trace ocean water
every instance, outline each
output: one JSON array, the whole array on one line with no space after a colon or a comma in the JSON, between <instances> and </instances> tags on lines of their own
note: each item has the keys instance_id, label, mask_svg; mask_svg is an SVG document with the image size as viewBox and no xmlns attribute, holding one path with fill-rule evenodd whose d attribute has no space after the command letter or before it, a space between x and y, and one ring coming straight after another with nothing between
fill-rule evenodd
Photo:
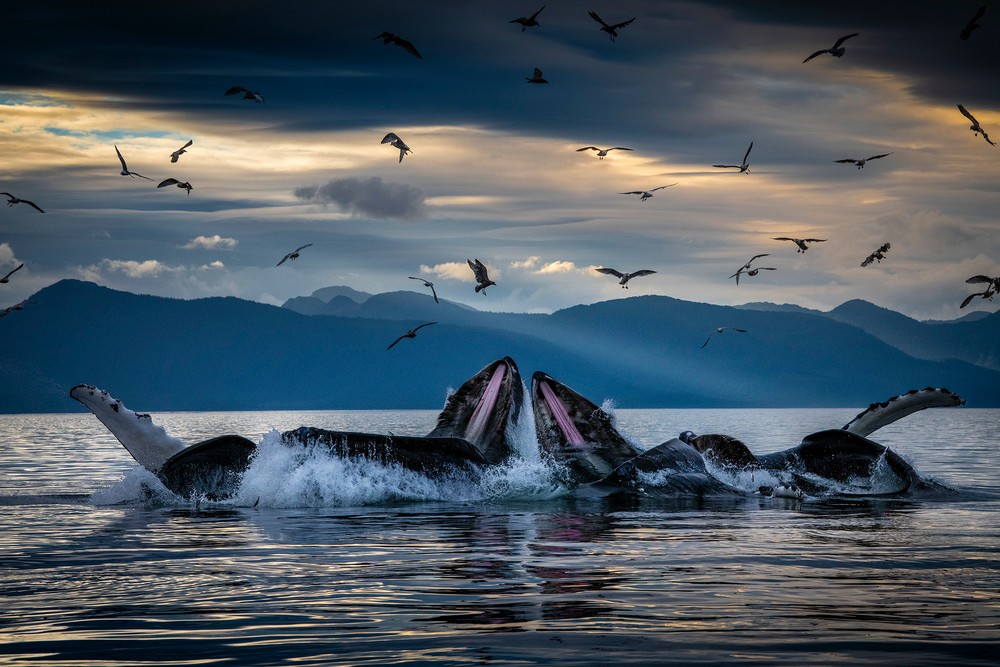
<instances>
[{"instance_id":1,"label":"ocean water","mask_svg":"<svg viewBox=\"0 0 1000 667\"><path fill-rule=\"evenodd\" d=\"M576 498L555 484L532 444L530 426L518 434L521 458L474 485L460 479L430 480L395 470L366 467L278 444L276 432L301 426L421 435L431 430L437 413L425 411L166 413L153 416L173 434L191 442L223 433L240 433L262 444L238 498L228 503L194 503L147 491L156 484L91 414L0 415L0 665L588 665L593 664L996 665L1000 646L1000 410L949 408L916 413L872 435L906 457L921 474L955 490L932 498L807 498L801 501L755 497L618 500ZM649 447L687 430L731 434L760 454L793 446L807 433L845 424L857 411L834 410L617 410L619 429Z\"/></svg>"}]
</instances>

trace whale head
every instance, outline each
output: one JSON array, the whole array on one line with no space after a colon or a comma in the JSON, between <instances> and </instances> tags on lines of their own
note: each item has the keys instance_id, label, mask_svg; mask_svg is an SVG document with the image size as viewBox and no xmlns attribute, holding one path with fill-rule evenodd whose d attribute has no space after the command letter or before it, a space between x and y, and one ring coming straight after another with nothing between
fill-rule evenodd
<instances>
[{"instance_id":1,"label":"whale head","mask_svg":"<svg viewBox=\"0 0 1000 667\"><path fill-rule=\"evenodd\" d=\"M604 478L616 468L642 452L630 443L617 431L609 414L587 399L543 372L536 372L532 378L532 400L537 436L541 450L568 472L571 484L587 484Z\"/></svg>"},{"instance_id":2,"label":"whale head","mask_svg":"<svg viewBox=\"0 0 1000 667\"><path fill-rule=\"evenodd\" d=\"M439 415L435 429L429 433L427 437L445 437L460 438L469 442L480 452L487 463L500 463L511 455L514 449L507 439L508 425L517 421L523 396L522 381L515 362L509 357L504 357L488 365L466 381L448 397L444 408Z\"/></svg>"}]
</instances>

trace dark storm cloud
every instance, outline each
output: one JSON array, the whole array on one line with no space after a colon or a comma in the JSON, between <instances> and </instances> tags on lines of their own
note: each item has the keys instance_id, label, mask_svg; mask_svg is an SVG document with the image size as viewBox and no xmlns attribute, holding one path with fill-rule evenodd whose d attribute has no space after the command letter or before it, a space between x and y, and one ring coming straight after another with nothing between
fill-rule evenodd
<instances>
[{"instance_id":1,"label":"dark storm cloud","mask_svg":"<svg viewBox=\"0 0 1000 667\"><path fill-rule=\"evenodd\" d=\"M418 188L403 184L384 182L379 176L369 178L346 178L332 180L323 185L297 188L294 193L296 197L304 200L325 203L333 203L345 211L357 216L380 218L419 219L426 215L423 191Z\"/></svg>"}]
</instances>

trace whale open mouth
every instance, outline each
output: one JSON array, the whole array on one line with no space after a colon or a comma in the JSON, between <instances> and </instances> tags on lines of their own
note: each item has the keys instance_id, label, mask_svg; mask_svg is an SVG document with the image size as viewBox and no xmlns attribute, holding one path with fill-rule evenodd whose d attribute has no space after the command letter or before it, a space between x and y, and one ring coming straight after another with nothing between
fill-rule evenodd
<instances>
[{"instance_id":1,"label":"whale open mouth","mask_svg":"<svg viewBox=\"0 0 1000 667\"><path fill-rule=\"evenodd\" d=\"M574 446L583 446L587 441L580 432L569 413L566 406L556 393L548 376L538 377L537 373L533 380L536 384L536 396L540 393L545 406L548 410L552 420L559 428L567 444Z\"/></svg>"},{"instance_id":2,"label":"whale open mouth","mask_svg":"<svg viewBox=\"0 0 1000 667\"><path fill-rule=\"evenodd\" d=\"M481 439L496 406L500 395L504 379L507 375L508 365L504 363L495 364L493 372L469 420L464 437L471 442L477 442Z\"/></svg>"}]
</instances>

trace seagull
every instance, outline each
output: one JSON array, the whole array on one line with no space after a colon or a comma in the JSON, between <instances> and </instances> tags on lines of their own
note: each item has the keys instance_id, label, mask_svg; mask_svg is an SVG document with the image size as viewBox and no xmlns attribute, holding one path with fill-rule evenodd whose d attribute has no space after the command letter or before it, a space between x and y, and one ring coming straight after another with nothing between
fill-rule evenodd
<instances>
[{"instance_id":1,"label":"seagull","mask_svg":"<svg viewBox=\"0 0 1000 667\"><path fill-rule=\"evenodd\" d=\"M741 165L730 165L714 164L713 167L720 168L736 168L740 170L740 173L749 173L749 167L748 158L753 146L753 142L752 140L746 152Z\"/></svg>"},{"instance_id":2,"label":"seagull","mask_svg":"<svg viewBox=\"0 0 1000 667\"><path fill-rule=\"evenodd\" d=\"M170 185L175 185L179 188L187 190L188 196L193 188L193 186L188 182L182 182L177 179L171 177L164 180L157 185L157 188L161 188L166 187Z\"/></svg>"},{"instance_id":3,"label":"seagull","mask_svg":"<svg viewBox=\"0 0 1000 667\"><path fill-rule=\"evenodd\" d=\"M224 95L228 96L243 93L243 99L248 100L253 100L258 103L264 103L264 98L260 93L253 91L241 86L234 86L225 91Z\"/></svg>"},{"instance_id":4,"label":"seagull","mask_svg":"<svg viewBox=\"0 0 1000 667\"><path fill-rule=\"evenodd\" d=\"M529 27L534 27L540 25L536 18L545 8L545 4L542 7L529 17L522 17L509 21L511 23L516 23L522 25L522 33Z\"/></svg>"},{"instance_id":5,"label":"seagull","mask_svg":"<svg viewBox=\"0 0 1000 667\"><path fill-rule=\"evenodd\" d=\"M412 43L398 36L388 32L383 32L372 39L382 39L384 44L394 44L399 46L418 59L422 59L421 55Z\"/></svg>"},{"instance_id":6,"label":"seagull","mask_svg":"<svg viewBox=\"0 0 1000 667\"><path fill-rule=\"evenodd\" d=\"M808 248L807 243L825 242L825 239L817 239L813 238L805 239L799 239L787 237L772 237L772 240L787 241L791 241L798 246L797 252L805 252Z\"/></svg>"},{"instance_id":7,"label":"seagull","mask_svg":"<svg viewBox=\"0 0 1000 667\"><path fill-rule=\"evenodd\" d=\"M548 83L548 81L542 77L543 73L539 68L535 67L532 77L525 77L529 83Z\"/></svg>"},{"instance_id":8,"label":"seagull","mask_svg":"<svg viewBox=\"0 0 1000 667\"><path fill-rule=\"evenodd\" d=\"M409 279L418 280L423 282L425 287L429 287L431 289L433 297L436 303L440 303L439 302L433 283L422 278L416 277L409 277Z\"/></svg>"},{"instance_id":9,"label":"seagull","mask_svg":"<svg viewBox=\"0 0 1000 667\"><path fill-rule=\"evenodd\" d=\"M844 159L836 160L833 162L842 163L848 163L856 165L858 169L862 169L868 161L885 157L894 153L892 152L889 153L876 155L862 159Z\"/></svg>"},{"instance_id":10,"label":"seagull","mask_svg":"<svg viewBox=\"0 0 1000 667\"><path fill-rule=\"evenodd\" d=\"M466 260L474 273L477 284L474 289L478 294L482 289L485 296L485 288L492 285L496 285L496 283L489 279L487 269L477 258L474 264L472 260Z\"/></svg>"},{"instance_id":11,"label":"seagull","mask_svg":"<svg viewBox=\"0 0 1000 667\"><path fill-rule=\"evenodd\" d=\"M745 329L734 327L717 327L714 331L703 344L700 349L702 349L707 346L713 335L717 333L721 334L727 329L731 329L737 332L744 333L748 331Z\"/></svg>"},{"instance_id":12,"label":"seagull","mask_svg":"<svg viewBox=\"0 0 1000 667\"><path fill-rule=\"evenodd\" d=\"M437 323L435 322L428 322L411 329L406 333L400 336L391 344L385 349L389 350L390 349L403 339L406 338L416 338L416 331L422 328Z\"/></svg>"},{"instance_id":13,"label":"seagull","mask_svg":"<svg viewBox=\"0 0 1000 667\"><path fill-rule=\"evenodd\" d=\"M15 196L9 193L5 192L0 192L0 194L6 195L8 199L7 203L9 207L19 203L24 203L34 208L39 212L44 213L44 212L38 205L31 201L22 199Z\"/></svg>"},{"instance_id":14,"label":"seagull","mask_svg":"<svg viewBox=\"0 0 1000 667\"><path fill-rule=\"evenodd\" d=\"M979 296L985 299L991 300L998 293L990 286L984 291L971 294L964 299L960 306L960 308L966 307L974 297Z\"/></svg>"},{"instance_id":15,"label":"seagull","mask_svg":"<svg viewBox=\"0 0 1000 667\"><path fill-rule=\"evenodd\" d=\"M404 156L413 152L412 151L399 136L392 132L388 132L383 138L380 143L383 144L389 144L399 150L399 163L401 163Z\"/></svg>"},{"instance_id":16,"label":"seagull","mask_svg":"<svg viewBox=\"0 0 1000 667\"><path fill-rule=\"evenodd\" d=\"M179 149L173 152L170 159L171 163L176 163L182 154L186 153L186 149L193 144L193 140L189 140L186 144Z\"/></svg>"},{"instance_id":17,"label":"seagull","mask_svg":"<svg viewBox=\"0 0 1000 667\"><path fill-rule=\"evenodd\" d=\"M732 274L729 278L735 278L738 286L739 282L739 277L743 272L750 276L756 276L759 270L776 270L775 268L769 267L760 267L755 269L751 269L751 266L754 261L760 257L769 256L769 253L755 255L751 258L744 265L738 269L736 273Z\"/></svg>"},{"instance_id":18,"label":"seagull","mask_svg":"<svg viewBox=\"0 0 1000 667\"><path fill-rule=\"evenodd\" d=\"M974 17L967 22L966 26L961 31L959 36L963 40L968 40L974 31L982 26L977 22L984 16L986 9L986 5L980 7Z\"/></svg>"},{"instance_id":19,"label":"seagull","mask_svg":"<svg viewBox=\"0 0 1000 667\"><path fill-rule=\"evenodd\" d=\"M115 144L115 149L121 164L122 168L120 175L124 176L137 177L143 178L147 180L154 180L135 172L133 172L128 169L126 162L116 145Z\"/></svg>"},{"instance_id":20,"label":"seagull","mask_svg":"<svg viewBox=\"0 0 1000 667\"><path fill-rule=\"evenodd\" d=\"M301 250L305 248L309 247L314 244L310 243L299 247L293 251L285 255L275 266L279 266L287 260L294 260L298 258Z\"/></svg>"},{"instance_id":21,"label":"seagull","mask_svg":"<svg viewBox=\"0 0 1000 667\"><path fill-rule=\"evenodd\" d=\"M635 17L626 21L612 25L607 24L604 20L593 11L588 11L590 17L601 24L602 26L600 30L609 34L611 41L614 42L617 36L617 30L627 26L635 20Z\"/></svg>"},{"instance_id":22,"label":"seagull","mask_svg":"<svg viewBox=\"0 0 1000 667\"><path fill-rule=\"evenodd\" d=\"M885 257L885 253L890 249L891 245L888 241L880 246L877 250L870 254L861 264L862 267L866 267L874 261L880 263Z\"/></svg>"},{"instance_id":23,"label":"seagull","mask_svg":"<svg viewBox=\"0 0 1000 667\"><path fill-rule=\"evenodd\" d=\"M969 278L964 282L971 284L988 283L987 291L991 290L995 293L1000 292L1000 277L993 278L983 275L977 275Z\"/></svg>"},{"instance_id":24,"label":"seagull","mask_svg":"<svg viewBox=\"0 0 1000 667\"><path fill-rule=\"evenodd\" d=\"M640 197L640 201L644 202L648 199L653 197L652 192L669 187L676 185L678 183L670 184L669 185L661 186L646 191L638 190L636 191L622 192L618 194L639 195Z\"/></svg>"},{"instance_id":25,"label":"seagull","mask_svg":"<svg viewBox=\"0 0 1000 667\"><path fill-rule=\"evenodd\" d=\"M5 284L9 282L10 277L24 266L24 263L20 263L17 267L10 271L4 276L0 280L0 284Z\"/></svg>"},{"instance_id":26,"label":"seagull","mask_svg":"<svg viewBox=\"0 0 1000 667\"><path fill-rule=\"evenodd\" d=\"M649 275L656 273L654 270L641 270L629 273L623 273L611 268L597 268L595 270L601 273L614 276L620 278L619 284L625 289L629 289L627 284L631 278Z\"/></svg>"},{"instance_id":27,"label":"seagull","mask_svg":"<svg viewBox=\"0 0 1000 667\"><path fill-rule=\"evenodd\" d=\"M844 41L860 34L861 33L852 33L838 39L832 48L819 50L807 57L802 63L805 63L818 56L827 53L837 58L839 58L843 56L846 50L842 45Z\"/></svg>"},{"instance_id":28,"label":"seagull","mask_svg":"<svg viewBox=\"0 0 1000 667\"><path fill-rule=\"evenodd\" d=\"M4 317L14 311L23 310L24 306L29 303L38 303L33 301L23 301L19 303L8 307L1 311L0 312L0 317Z\"/></svg>"},{"instance_id":29,"label":"seagull","mask_svg":"<svg viewBox=\"0 0 1000 667\"><path fill-rule=\"evenodd\" d=\"M966 110L965 106L958 104L958 108L962 114L968 118L973 123L969 129L974 132L977 137L980 133L989 144L995 146L995 142L991 141L986 133L972 114Z\"/></svg>"},{"instance_id":30,"label":"seagull","mask_svg":"<svg viewBox=\"0 0 1000 667\"><path fill-rule=\"evenodd\" d=\"M604 149L599 148L595 146L587 146L575 150L576 152L580 152L588 150L592 150L597 151L598 158L603 160L611 150L620 150L633 151L633 149L624 147L617 146Z\"/></svg>"}]
</instances>

